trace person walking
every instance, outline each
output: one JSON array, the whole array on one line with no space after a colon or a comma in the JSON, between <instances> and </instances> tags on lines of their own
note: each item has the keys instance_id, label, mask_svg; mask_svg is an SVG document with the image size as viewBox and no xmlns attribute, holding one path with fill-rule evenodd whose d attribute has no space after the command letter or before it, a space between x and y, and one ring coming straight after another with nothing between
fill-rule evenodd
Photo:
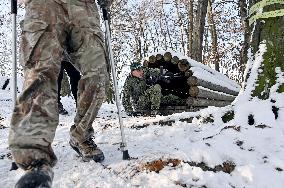
<instances>
[{"instance_id":1,"label":"person walking","mask_svg":"<svg viewBox=\"0 0 284 188\"><path fill-rule=\"evenodd\" d=\"M61 63L61 67L60 72L58 78L58 108L59 114L63 115L67 115L68 113L68 112L64 107L61 101L61 89L63 78L64 71L66 71L67 75L68 75L71 89L72 94L77 106L77 99L78 85L79 81L81 78L80 72L68 61L67 60L63 60Z\"/></svg>"},{"instance_id":2,"label":"person walking","mask_svg":"<svg viewBox=\"0 0 284 188\"><path fill-rule=\"evenodd\" d=\"M60 70L61 62L63 59L66 41L70 44L71 50L68 52L77 70L79 70L82 76L79 82L78 91L78 99L77 110L73 125L70 129L70 146L86 161L93 160L97 162L104 160L104 155L94 142L92 138L94 134L92 124L102 104L106 97L105 92L106 88L109 84L109 80L106 65L106 52L105 52L103 35L100 25L100 18L95 0L25 0L25 6L26 12L24 20L21 25L22 29L20 51L20 61L24 70L24 83L23 90L17 99L15 107L12 115L9 136L9 147L12 153L14 159L18 166L27 172L17 182L16 187L51 187L53 176L53 168L58 160L51 147L59 120L57 100L57 81Z\"/></svg>"}]
</instances>

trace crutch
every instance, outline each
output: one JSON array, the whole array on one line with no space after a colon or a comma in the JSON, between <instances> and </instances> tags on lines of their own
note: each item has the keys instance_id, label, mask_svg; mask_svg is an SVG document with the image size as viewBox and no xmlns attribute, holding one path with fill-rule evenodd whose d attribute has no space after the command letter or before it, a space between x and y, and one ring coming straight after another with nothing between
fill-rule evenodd
<instances>
[{"instance_id":1,"label":"crutch","mask_svg":"<svg viewBox=\"0 0 284 188\"><path fill-rule=\"evenodd\" d=\"M99 4L102 10L104 20L105 24L106 32L106 37L108 57L110 63L113 81L115 93L115 99L118 112L119 122L120 126L121 136L122 141L120 145L121 150L123 154L123 160L127 160L130 159L125 138L125 136L123 122L121 114L121 102L120 104L118 89L116 75L116 71L114 63L113 54L111 44L111 39L109 23L109 17L107 9L107 6L104 0L98 0L98 4Z\"/></svg>"},{"instance_id":2,"label":"crutch","mask_svg":"<svg viewBox=\"0 0 284 188\"><path fill-rule=\"evenodd\" d=\"M12 80L11 78L12 85L11 89L12 95L12 104L14 107L16 103L17 93L17 52L16 54L17 46L16 44L17 40L16 21L17 21L16 16L17 18L17 0L11 0L11 6L12 24ZM12 165L10 170L14 170L18 169L18 168L15 162L12 162Z\"/></svg>"},{"instance_id":3,"label":"crutch","mask_svg":"<svg viewBox=\"0 0 284 188\"><path fill-rule=\"evenodd\" d=\"M13 107L16 103L17 93L17 50L17 44L16 46L17 38L16 24L17 18L17 0L11 0L11 5L12 23L12 80L11 78L12 84L11 90L12 92L12 97Z\"/></svg>"}]
</instances>

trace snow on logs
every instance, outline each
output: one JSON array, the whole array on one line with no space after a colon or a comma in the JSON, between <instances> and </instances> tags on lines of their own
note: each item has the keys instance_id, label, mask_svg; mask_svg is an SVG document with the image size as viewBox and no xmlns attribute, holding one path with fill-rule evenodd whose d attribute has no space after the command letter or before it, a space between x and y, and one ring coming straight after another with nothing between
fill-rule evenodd
<instances>
[{"instance_id":1,"label":"snow on logs","mask_svg":"<svg viewBox=\"0 0 284 188\"><path fill-rule=\"evenodd\" d=\"M186 99L186 106L198 107L217 106L224 106L228 105L233 101L240 91L240 87L237 83L221 73L216 71L205 65L180 54L173 52L157 52L159 53L152 54L144 61L143 65L152 68L160 68L162 65L164 70L174 73L176 75L180 75L176 78L173 78L169 84L161 85L163 90L165 95L170 93L178 96L182 98Z\"/></svg>"}]
</instances>

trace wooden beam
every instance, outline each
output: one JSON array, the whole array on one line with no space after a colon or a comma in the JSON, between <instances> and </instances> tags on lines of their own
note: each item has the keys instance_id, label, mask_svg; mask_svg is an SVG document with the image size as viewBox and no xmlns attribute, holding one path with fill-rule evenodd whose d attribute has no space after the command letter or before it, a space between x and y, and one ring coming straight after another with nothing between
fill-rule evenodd
<instances>
[{"instance_id":1,"label":"wooden beam","mask_svg":"<svg viewBox=\"0 0 284 188\"><path fill-rule=\"evenodd\" d=\"M187 60L185 59L181 59L183 60L179 60L178 65L178 67L181 72L185 72L185 71L189 70L190 66Z\"/></svg>"},{"instance_id":2,"label":"wooden beam","mask_svg":"<svg viewBox=\"0 0 284 188\"><path fill-rule=\"evenodd\" d=\"M163 59L163 55L161 54L157 54L156 56L156 60L158 60L158 61Z\"/></svg>"},{"instance_id":3,"label":"wooden beam","mask_svg":"<svg viewBox=\"0 0 284 188\"><path fill-rule=\"evenodd\" d=\"M199 107L212 106L221 107L226 106L231 104L231 102L229 101L212 100L210 99L200 98L188 97L187 100L187 105L190 106Z\"/></svg>"},{"instance_id":4,"label":"wooden beam","mask_svg":"<svg viewBox=\"0 0 284 188\"><path fill-rule=\"evenodd\" d=\"M235 98L235 96L229 95L224 93L211 90L206 89L199 86L191 86L189 90L189 95L192 97L204 98L218 100L229 101L233 101Z\"/></svg>"},{"instance_id":5,"label":"wooden beam","mask_svg":"<svg viewBox=\"0 0 284 188\"><path fill-rule=\"evenodd\" d=\"M168 62L170 62L172 59L172 54L170 52L166 52L164 55L164 60Z\"/></svg>"},{"instance_id":6,"label":"wooden beam","mask_svg":"<svg viewBox=\"0 0 284 188\"><path fill-rule=\"evenodd\" d=\"M217 91L232 95L237 96L238 94L238 92L231 90L229 88L218 85L204 80L198 78L194 76L192 76L187 79L187 82L190 87L191 86L200 86L210 89L214 91Z\"/></svg>"},{"instance_id":7,"label":"wooden beam","mask_svg":"<svg viewBox=\"0 0 284 188\"><path fill-rule=\"evenodd\" d=\"M143 62L143 66L148 67L149 62L146 60Z\"/></svg>"},{"instance_id":8,"label":"wooden beam","mask_svg":"<svg viewBox=\"0 0 284 188\"><path fill-rule=\"evenodd\" d=\"M149 63L150 63L154 64L156 61L156 56L153 55L149 57Z\"/></svg>"},{"instance_id":9,"label":"wooden beam","mask_svg":"<svg viewBox=\"0 0 284 188\"><path fill-rule=\"evenodd\" d=\"M172 63L174 64L178 64L179 60L179 57L175 56L173 56L171 60Z\"/></svg>"}]
</instances>

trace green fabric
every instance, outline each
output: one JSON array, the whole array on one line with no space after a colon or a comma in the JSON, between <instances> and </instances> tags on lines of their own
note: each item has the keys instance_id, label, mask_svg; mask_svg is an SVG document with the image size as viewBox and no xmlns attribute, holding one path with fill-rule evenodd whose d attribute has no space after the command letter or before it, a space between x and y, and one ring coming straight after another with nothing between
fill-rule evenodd
<instances>
[{"instance_id":1,"label":"green fabric","mask_svg":"<svg viewBox=\"0 0 284 188\"><path fill-rule=\"evenodd\" d=\"M142 65L140 63L136 62L135 62L130 65L130 69L131 71L136 70L142 68Z\"/></svg>"}]
</instances>

